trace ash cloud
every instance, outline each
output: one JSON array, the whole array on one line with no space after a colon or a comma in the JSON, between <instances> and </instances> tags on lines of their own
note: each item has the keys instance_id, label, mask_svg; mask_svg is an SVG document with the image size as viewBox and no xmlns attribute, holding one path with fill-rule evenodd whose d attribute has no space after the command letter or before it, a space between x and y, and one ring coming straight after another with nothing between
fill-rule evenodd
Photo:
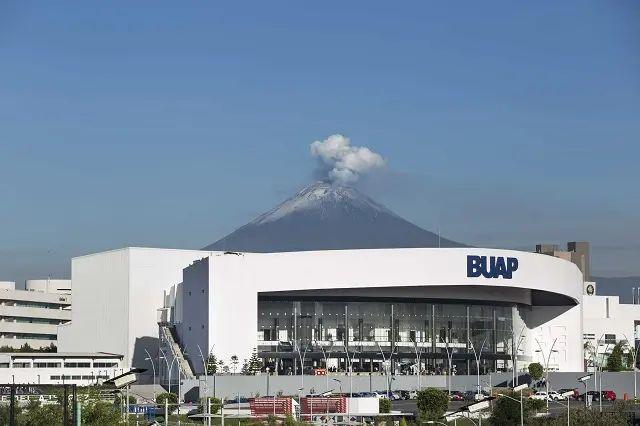
<instances>
[{"instance_id":1,"label":"ash cloud","mask_svg":"<svg viewBox=\"0 0 640 426\"><path fill-rule=\"evenodd\" d=\"M319 160L320 164L319 177L338 184L352 184L358 181L361 176L382 168L386 165L385 159L379 154L374 152L367 147L351 145L349 138L339 134L334 134L322 141L315 141L310 146L311 154Z\"/></svg>"}]
</instances>

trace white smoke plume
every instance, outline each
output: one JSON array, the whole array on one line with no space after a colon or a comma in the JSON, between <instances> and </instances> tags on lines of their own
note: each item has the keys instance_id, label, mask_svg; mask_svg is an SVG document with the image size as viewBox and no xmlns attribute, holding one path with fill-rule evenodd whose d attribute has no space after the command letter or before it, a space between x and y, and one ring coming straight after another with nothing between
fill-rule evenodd
<instances>
[{"instance_id":1,"label":"white smoke plume","mask_svg":"<svg viewBox=\"0 0 640 426\"><path fill-rule=\"evenodd\" d=\"M380 155L372 151L368 147L354 146L350 145L350 139L342 135L336 134L330 136L323 141L315 141L310 146L311 154L322 162L323 166L323 171L326 175L325 177L333 182L341 184L351 184L357 181L361 176L374 170L384 167L386 163L385 159Z\"/></svg>"}]
</instances>

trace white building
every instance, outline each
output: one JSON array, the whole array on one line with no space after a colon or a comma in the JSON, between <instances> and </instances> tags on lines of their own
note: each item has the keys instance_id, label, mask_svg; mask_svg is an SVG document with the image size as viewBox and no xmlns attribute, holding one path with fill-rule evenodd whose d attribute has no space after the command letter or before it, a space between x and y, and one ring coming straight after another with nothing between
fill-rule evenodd
<instances>
[{"instance_id":1,"label":"white building","mask_svg":"<svg viewBox=\"0 0 640 426\"><path fill-rule=\"evenodd\" d=\"M248 359L254 349L282 373L295 372L302 359L300 351L305 350L304 368L322 366L323 350L331 349L334 367L345 369L345 363L357 354L355 361L363 371L375 371L392 352L399 365L414 363L416 347L424 353L421 370L436 370L446 364L446 347L454 348L454 361L459 372L473 370L472 349L483 350L483 369L510 369L512 348L520 350L518 370L532 361L539 361L553 349L549 365L554 370L579 371L583 368L581 307L583 288L582 274L574 264L557 258L531 253L502 250L470 248L432 249L411 249L344 250L261 254L247 253L213 253L185 268L182 281L168 292L163 320L173 326L184 351L192 356L192 364L197 373L202 372L202 365L193 355L212 347L216 356L229 365L234 354L241 360ZM496 262L495 268L487 267L484 276L470 262ZM503 275L494 277L490 274L500 269Z\"/></svg>"},{"instance_id":2,"label":"white building","mask_svg":"<svg viewBox=\"0 0 640 426\"><path fill-rule=\"evenodd\" d=\"M157 310L163 303L163 290L182 279L182 269L197 259L206 256L210 252L184 250L139 248L125 248L73 258L71 266L74 304L70 322L59 328L59 350L66 352L105 352L123 354L124 365L150 368L145 350L157 354L158 340Z\"/></svg>"},{"instance_id":3,"label":"white building","mask_svg":"<svg viewBox=\"0 0 640 426\"><path fill-rule=\"evenodd\" d=\"M584 322L584 342L592 349L585 354L589 368L593 365L593 355L596 351L599 358L596 362L601 362L617 343L626 342L632 347L638 348L640 341L639 337L640 317L640 304L621 304L618 296L585 295L583 300Z\"/></svg>"},{"instance_id":4,"label":"white building","mask_svg":"<svg viewBox=\"0 0 640 426\"><path fill-rule=\"evenodd\" d=\"M27 280L25 290L16 290L14 282L0 282L0 347L7 346L14 348L19 348L25 344L35 349L57 345L57 334L58 326L71 321L71 280L58 280L46 279L44 280Z\"/></svg>"},{"instance_id":5,"label":"white building","mask_svg":"<svg viewBox=\"0 0 640 426\"><path fill-rule=\"evenodd\" d=\"M32 353L0 353L0 383L33 384L61 384L92 385L116 376L124 372L121 355L105 353Z\"/></svg>"},{"instance_id":6,"label":"white building","mask_svg":"<svg viewBox=\"0 0 640 426\"><path fill-rule=\"evenodd\" d=\"M460 370L473 368L471 343L479 351L484 341L482 369L509 369L512 348L518 347L520 369L532 360L541 360L537 340L545 353L556 340L549 367L561 370L582 370L582 276L576 266L567 261L533 253L488 249L410 249L346 250L261 254L137 248L126 248L72 259L73 303L72 322L59 328L59 348L63 351L78 351L123 353L125 365L149 368L145 349L156 356L158 344L157 309L162 308L160 319L172 330L197 373L202 368L198 353L214 346L214 353L230 366L232 354L246 360L255 348L269 362L280 359L279 367L293 369L293 347L308 346L310 363L318 364L319 346L334 348L335 366L344 365L345 354L356 347L362 355L356 361L364 367L379 368L379 349L408 358L416 343L427 354L422 369L441 368L446 346L454 347ZM503 277L469 276L468 261L472 257L502 263ZM506 277L508 266L516 259L511 278ZM395 326L390 326L392 309Z\"/></svg>"}]
</instances>

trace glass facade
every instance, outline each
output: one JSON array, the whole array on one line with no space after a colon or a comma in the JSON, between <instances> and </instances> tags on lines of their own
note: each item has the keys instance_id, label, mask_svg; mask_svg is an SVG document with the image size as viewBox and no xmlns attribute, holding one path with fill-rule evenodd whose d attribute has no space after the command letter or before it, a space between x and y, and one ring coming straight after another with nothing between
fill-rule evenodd
<instances>
[{"instance_id":1,"label":"glass facade","mask_svg":"<svg viewBox=\"0 0 640 426\"><path fill-rule=\"evenodd\" d=\"M476 373L474 349L478 355L482 349L480 372L506 370L509 366L514 306L501 306L454 303L424 303L416 301L388 302L375 301L295 300L258 299L258 351L267 364L285 374L298 372L301 364L305 369L326 368L346 371L351 364L353 371L367 372L390 368L397 374L410 374L448 371L450 358L452 368L457 374Z\"/></svg>"}]
</instances>

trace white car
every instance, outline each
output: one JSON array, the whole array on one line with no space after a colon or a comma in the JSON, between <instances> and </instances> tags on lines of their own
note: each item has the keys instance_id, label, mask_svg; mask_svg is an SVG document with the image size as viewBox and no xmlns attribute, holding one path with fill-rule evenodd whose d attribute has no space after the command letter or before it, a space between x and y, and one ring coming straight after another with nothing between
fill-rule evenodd
<instances>
[{"instance_id":1,"label":"white car","mask_svg":"<svg viewBox=\"0 0 640 426\"><path fill-rule=\"evenodd\" d=\"M555 391L550 391L548 395L549 399L551 400L558 401L564 399L565 399L561 394Z\"/></svg>"},{"instance_id":2,"label":"white car","mask_svg":"<svg viewBox=\"0 0 640 426\"><path fill-rule=\"evenodd\" d=\"M541 400L545 400L550 399L550 396L544 391L538 391L536 392L529 397L532 399Z\"/></svg>"}]
</instances>

